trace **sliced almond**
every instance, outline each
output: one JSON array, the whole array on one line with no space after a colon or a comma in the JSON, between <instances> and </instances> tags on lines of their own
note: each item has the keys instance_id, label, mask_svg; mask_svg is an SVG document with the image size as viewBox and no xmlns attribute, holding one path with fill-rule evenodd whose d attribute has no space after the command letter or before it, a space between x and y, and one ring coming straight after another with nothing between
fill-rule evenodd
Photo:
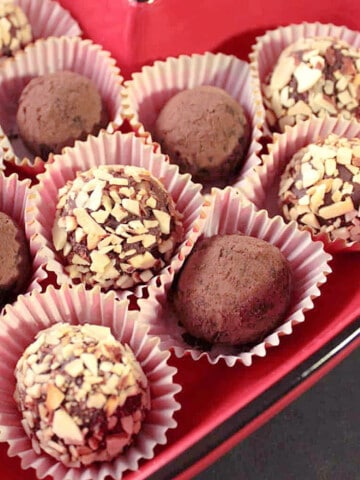
<instances>
[{"instance_id":1,"label":"sliced almond","mask_svg":"<svg viewBox=\"0 0 360 480\"><path fill-rule=\"evenodd\" d=\"M103 224L108 219L110 212L102 209L95 211L90 214L93 219L98 223Z\"/></svg>"},{"instance_id":2,"label":"sliced almond","mask_svg":"<svg viewBox=\"0 0 360 480\"><path fill-rule=\"evenodd\" d=\"M131 415L127 415L129 416L122 417L121 420L121 425L124 431L130 435L133 433L133 423L134 425L133 419Z\"/></svg>"},{"instance_id":3,"label":"sliced almond","mask_svg":"<svg viewBox=\"0 0 360 480\"><path fill-rule=\"evenodd\" d=\"M339 147L337 151L337 162L342 165L351 164L352 155L352 151L351 148L345 147Z\"/></svg>"},{"instance_id":4,"label":"sliced almond","mask_svg":"<svg viewBox=\"0 0 360 480\"><path fill-rule=\"evenodd\" d=\"M84 370L84 366L82 360L80 359L76 359L66 364L64 368L65 372L72 377L76 377L81 374Z\"/></svg>"},{"instance_id":5,"label":"sliced almond","mask_svg":"<svg viewBox=\"0 0 360 480\"><path fill-rule=\"evenodd\" d=\"M275 90L279 90L286 86L290 81L291 77L294 72L295 68L295 59L291 56L284 58L275 68L270 81L270 85L271 89Z\"/></svg>"},{"instance_id":6,"label":"sliced almond","mask_svg":"<svg viewBox=\"0 0 360 480\"><path fill-rule=\"evenodd\" d=\"M95 222L93 218L89 215L85 209L81 208L75 208L73 212L76 218L78 223L88 235L91 234L101 236L106 236L106 231L102 227Z\"/></svg>"},{"instance_id":7,"label":"sliced almond","mask_svg":"<svg viewBox=\"0 0 360 480\"><path fill-rule=\"evenodd\" d=\"M100 392L96 392L98 393L91 394L88 398L86 403L87 407L87 408L91 408L102 409L106 402L106 397Z\"/></svg>"},{"instance_id":8,"label":"sliced almond","mask_svg":"<svg viewBox=\"0 0 360 480\"><path fill-rule=\"evenodd\" d=\"M158 221L160 226L160 229L163 234L169 234L170 232L170 222L171 218L169 214L168 213L161 210L153 209L153 213L155 217Z\"/></svg>"},{"instance_id":9,"label":"sliced almond","mask_svg":"<svg viewBox=\"0 0 360 480\"><path fill-rule=\"evenodd\" d=\"M112 416L115 412L118 406L118 398L116 397L110 397L106 402L105 410L108 417Z\"/></svg>"},{"instance_id":10,"label":"sliced almond","mask_svg":"<svg viewBox=\"0 0 360 480\"><path fill-rule=\"evenodd\" d=\"M144 270L152 268L156 263L156 260L150 252L146 252L143 254L135 255L135 256L129 259L129 263L135 268L138 269L142 269Z\"/></svg>"},{"instance_id":11,"label":"sliced almond","mask_svg":"<svg viewBox=\"0 0 360 480\"><path fill-rule=\"evenodd\" d=\"M304 64L305 63L300 63L296 68L294 72L294 76L297 81L297 91L300 93L304 93L315 85L322 76L322 70L315 68L311 68Z\"/></svg>"},{"instance_id":12,"label":"sliced almond","mask_svg":"<svg viewBox=\"0 0 360 480\"><path fill-rule=\"evenodd\" d=\"M85 366L94 376L97 376L98 372L98 363L97 359L95 355L91 353L82 353L80 358Z\"/></svg>"},{"instance_id":13,"label":"sliced almond","mask_svg":"<svg viewBox=\"0 0 360 480\"><path fill-rule=\"evenodd\" d=\"M320 228L320 225L316 217L312 212L306 214L301 217L301 223L313 228L318 229Z\"/></svg>"},{"instance_id":14,"label":"sliced almond","mask_svg":"<svg viewBox=\"0 0 360 480\"><path fill-rule=\"evenodd\" d=\"M127 199L123 199L122 201L122 205L124 209L133 214L137 216L140 216L140 205L138 201L137 200Z\"/></svg>"},{"instance_id":15,"label":"sliced almond","mask_svg":"<svg viewBox=\"0 0 360 480\"><path fill-rule=\"evenodd\" d=\"M54 247L56 251L59 251L63 249L67 241L67 233L65 229L59 227L57 222L55 220L55 223L52 230L52 235Z\"/></svg>"},{"instance_id":16,"label":"sliced almond","mask_svg":"<svg viewBox=\"0 0 360 480\"><path fill-rule=\"evenodd\" d=\"M84 444L84 441L82 433L80 429L75 422L70 416L64 409L57 409L54 414L52 426L53 432L67 444L81 445Z\"/></svg>"},{"instance_id":17,"label":"sliced almond","mask_svg":"<svg viewBox=\"0 0 360 480\"><path fill-rule=\"evenodd\" d=\"M334 203L331 205L326 206L319 209L319 214L322 218L327 219L335 218L350 212L354 209L354 206L351 197L347 197L345 200L338 202Z\"/></svg>"},{"instance_id":18,"label":"sliced almond","mask_svg":"<svg viewBox=\"0 0 360 480\"><path fill-rule=\"evenodd\" d=\"M52 411L57 409L61 404L65 397L65 395L53 384L48 384L47 388L46 399L45 404L49 411Z\"/></svg>"},{"instance_id":19,"label":"sliced almond","mask_svg":"<svg viewBox=\"0 0 360 480\"><path fill-rule=\"evenodd\" d=\"M110 457L111 458L112 458L118 455L122 452L129 442L129 439L127 435L123 434L119 434L115 435L107 436L106 441L106 449Z\"/></svg>"},{"instance_id":20,"label":"sliced almond","mask_svg":"<svg viewBox=\"0 0 360 480\"><path fill-rule=\"evenodd\" d=\"M102 274L110 263L111 261L110 257L95 250L93 251L92 251L90 255L91 261L91 268L90 266L91 271Z\"/></svg>"},{"instance_id":21,"label":"sliced almond","mask_svg":"<svg viewBox=\"0 0 360 480\"><path fill-rule=\"evenodd\" d=\"M312 110L304 101L300 100L288 109L288 115L293 116L299 115L310 116L312 115Z\"/></svg>"}]
</instances>

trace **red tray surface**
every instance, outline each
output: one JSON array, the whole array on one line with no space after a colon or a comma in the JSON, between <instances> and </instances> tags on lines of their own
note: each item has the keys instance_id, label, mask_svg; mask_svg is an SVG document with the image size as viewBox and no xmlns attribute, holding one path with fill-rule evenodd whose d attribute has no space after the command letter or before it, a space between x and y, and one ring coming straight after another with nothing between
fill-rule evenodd
<instances>
[{"instance_id":1,"label":"red tray surface","mask_svg":"<svg viewBox=\"0 0 360 480\"><path fill-rule=\"evenodd\" d=\"M241 3L236 0L205 0L194 2L190 0L155 0L150 4L138 4L124 0L60 0L61 4L71 11L80 24L85 36L101 44L112 53L126 77L141 65L166 56L210 50L235 54L245 60L257 35L278 25L306 21L341 24L353 29L360 28L360 4L351 0L335 0L331 2L289 1L275 0L268 2L255 1ZM270 349L265 359L256 358L250 369L239 364L230 369L223 363L213 366L203 360L195 362L188 357L181 359L171 358L170 363L179 368L175 380L184 388L177 398L183 406L176 414L178 428L169 431L167 446L157 446L155 459L142 462L139 471L126 473L124 479L144 479L169 462L235 413L243 408L320 349L360 315L360 253L336 254L330 265L333 270L322 290L322 295L315 302L315 309L307 313L305 323L296 326L293 335L281 338L280 346ZM30 480L36 478L32 470L22 472L17 458L7 458L7 446L3 443L0 447L1 478Z\"/></svg>"}]
</instances>

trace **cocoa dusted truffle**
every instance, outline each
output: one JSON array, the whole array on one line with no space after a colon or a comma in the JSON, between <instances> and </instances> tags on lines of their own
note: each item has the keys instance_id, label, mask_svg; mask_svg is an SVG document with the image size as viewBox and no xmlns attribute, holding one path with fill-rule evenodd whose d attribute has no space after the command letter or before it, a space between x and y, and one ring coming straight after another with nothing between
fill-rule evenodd
<instances>
[{"instance_id":1,"label":"cocoa dusted truffle","mask_svg":"<svg viewBox=\"0 0 360 480\"><path fill-rule=\"evenodd\" d=\"M347 119L355 118L360 119L359 97L360 61L360 51L339 39L323 37L301 39L290 45L282 52L267 82L263 87L264 101L266 109L267 122L273 131L284 131L286 125L292 125L313 116L320 117L341 115Z\"/></svg>"},{"instance_id":2,"label":"cocoa dusted truffle","mask_svg":"<svg viewBox=\"0 0 360 480\"><path fill-rule=\"evenodd\" d=\"M76 179L67 183L59 192L55 223L53 230L53 238L55 249L60 252L66 265L66 270L72 279L90 286L99 285L103 290L132 288L135 284L145 284L165 266L169 263L178 245L183 239L183 228L180 214L176 209L175 203L160 181L150 174L147 170L135 166L103 165L78 174Z\"/></svg>"},{"instance_id":3,"label":"cocoa dusted truffle","mask_svg":"<svg viewBox=\"0 0 360 480\"><path fill-rule=\"evenodd\" d=\"M4 212L0 212L0 308L14 300L18 294L23 293L29 280L31 272L31 259L28 244L23 230Z\"/></svg>"},{"instance_id":4,"label":"cocoa dusted truffle","mask_svg":"<svg viewBox=\"0 0 360 480\"><path fill-rule=\"evenodd\" d=\"M69 71L59 71L33 78L25 87L20 96L16 118L20 136L30 151L46 160L50 153L60 154L64 147L73 145L76 140L85 140L89 134L97 135L101 128L105 128L108 122L108 113L99 92L91 79L77 73Z\"/></svg>"},{"instance_id":5,"label":"cocoa dusted truffle","mask_svg":"<svg viewBox=\"0 0 360 480\"><path fill-rule=\"evenodd\" d=\"M212 344L241 345L259 341L279 324L283 319L290 302L292 278L289 263L277 247L260 239L239 234L229 234L200 239L187 259L178 277L172 300L178 318L189 334Z\"/></svg>"},{"instance_id":6,"label":"cocoa dusted truffle","mask_svg":"<svg viewBox=\"0 0 360 480\"><path fill-rule=\"evenodd\" d=\"M172 163L178 163L181 173L190 173L195 181L203 183L221 182L226 183L230 177L236 174L242 166L249 144L250 130L245 113L241 105L224 90L213 86L205 85L182 91L173 96L164 106L157 119L154 132L154 139L160 143L162 152L168 154Z\"/></svg>"},{"instance_id":7,"label":"cocoa dusted truffle","mask_svg":"<svg viewBox=\"0 0 360 480\"><path fill-rule=\"evenodd\" d=\"M32 41L32 33L30 24L25 14L22 9L11 1L4 1L0 2L0 58L6 56L11 56L18 50L24 47Z\"/></svg>"},{"instance_id":8,"label":"cocoa dusted truffle","mask_svg":"<svg viewBox=\"0 0 360 480\"><path fill-rule=\"evenodd\" d=\"M327 138L306 146L299 150L291 159L281 177L279 195L284 219L297 221L300 227L309 227L315 234L323 232L327 233L332 240L339 238L349 242L360 240L360 139L356 138L350 139L340 137L331 133Z\"/></svg>"},{"instance_id":9,"label":"cocoa dusted truffle","mask_svg":"<svg viewBox=\"0 0 360 480\"><path fill-rule=\"evenodd\" d=\"M16 365L15 374L17 382L15 393L15 399L23 418L22 423L35 451L40 454L42 450L69 467L77 467L99 461L108 461L122 453L133 441L135 436L140 430L147 411L150 409L150 391L147 379L140 365L129 347L118 342L107 327L87 324L81 326L60 323L38 333L35 342L28 346Z\"/></svg>"}]
</instances>

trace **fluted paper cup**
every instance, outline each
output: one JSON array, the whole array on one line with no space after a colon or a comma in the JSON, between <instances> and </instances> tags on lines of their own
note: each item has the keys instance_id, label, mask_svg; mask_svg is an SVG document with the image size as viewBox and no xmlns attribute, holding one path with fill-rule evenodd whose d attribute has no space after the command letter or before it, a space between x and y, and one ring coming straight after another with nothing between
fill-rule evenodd
<instances>
[{"instance_id":1,"label":"fluted paper cup","mask_svg":"<svg viewBox=\"0 0 360 480\"><path fill-rule=\"evenodd\" d=\"M215 54L207 52L201 55L195 54L191 56L183 55L176 58L171 57L164 61L157 61L151 66L145 66L141 72L134 73L131 80L125 82L122 94L123 98L123 116L129 123L138 136L144 137L147 143L153 144L155 149L161 148L152 138L157 117L165 103L173 96L180 91L202 85L212 85L223 89L228 93L243 107L250 126L250 144L241 170L236 179L242 178L255 165L259 164L258 154L261 150L260 144L262 121L260 92L254 89L251 81L249 64L233 56L220 53Z\"/></svg>"},{"instance_id":2,"label":"fluted paper cup","mask_svg":"<svg viewBox=\"0 0 360 480\"><path fill-rule=\"evenodd\" d=\"M274 134L273 141L268 144L269 153L262 156L263 164L257 167L242 181L236 184L243 201L253 203L257 209L266 209L270 216L281 215L281 208L279 202L279 190L280 178L287 164L295 153L303 147L326 137L332 133L349 139L360 137L360 123L355 121L348 121L339 117L335 118L313 119L299 123L293 127L287 127L283 134ZM360 251L360 242L337 238L331 238L329 234L324 232L315 233L309 228L303 227L311 232L314 239L323 242L327 251L333 253L341 251Z\"/></svg>"},{"instance_id":3,"label":"fluted paper cup","mask_svg":"<svg viewBox=\"0 0 360 480\"><path fill-rule=\"evenodd\" d=\"M262 93L262 88L283 50L291 44L303 38L322 37L331 37L340 40L344 40L350 45L358 49L360 48L360 33L352 30L344 26L337 26L333 24L323 24L319 22L310 23L304 22L300 24L293 24L286 26L282 26L268 31L263 35L257 38L249 57L250 61L251 74L255 88ZM271 135L270 128L266 120L266 111L264 105L261 106L259 115L264 126L264 134Z\"/></svg>"},{"instance_id":4,"label":"fluted paper cup","mask_svg":"<svg viewBox=\"0 0 360 480\"><path fill-rule=\"evenodd\" d=\"M77 37L51 37L44 40L39 40L29 46L23 51L18 52L4 63L0 78L0 100L2 107L0 111L0 123L10 140L17 157L16 166L23 171L29 171L29 175L38 173L44 170L44 159L34 156L24 144L19 136L16 121L16 114L18 106L18 101L22 91L32 78L49 73L66 70L74 72L89 78L93 81L108 111L110 120L105 130L111 133L118 129L122 122L121 115L121 103L122 77L119 70L109 52L103 50L101 46L96 44L89 40L83 40ZM52 162L52 154L47 161Z\"/></svg>"},{"instance_id":5,"label":"fluted paper cup","mask_svg":"<svg viewBox=\"0 0 360 480\"><path fill-rule=\"evenodd\" d=\"M277 216L271 220L265 210L257 211L251 203L244 205L236 190L229 186L225 190L213 189L211 207L203 233L203 237L209 237L219 234L230 234L240 232L246 235L262 239L278 247L289 262L292 272L293 284L291 302L283 322L276 329L257 344L249 347L238 348L214 345L209 350L205 351L198 347L191 346L184 340L185 330L179 325L179 321L166 295L153 288L149 288L149 299L138 301L143 315L142 319L150 326L150 334L160 338L162 348L172 349L178 358L189 354L195 361L205 356L212 365L222 360L230 367L239 361L247 366L251 365L254 357L265 357L270 347L278 346L283 335L296 334L295 326L305 321L305 312L313 308L315 299L320 296L320 286L326 282L327 275L332 271L329 265L331 256L325 252L322 243L313 241L309 233L298 230L295 223L285 224L281 217Z\"/></svg>"},{"instance_id":6,"label":"fluted paper cup","mask_svg":"<svg viewBox=\"0 0 360 480\"><path fill-rule=\"evenodd\" d=\"M39 176L39 185L34 187L27 208L27 221L34 240L34 247L42 258L47 271L55 273L58 285L72 282L65 270L59 256L55 251L52 240L52 231L57 201L58 190L65 185L67 181L75 179L77 171L87 171L92 167L104 164L131 165L144 168L160 180L173 199L177 210L183 217L184 237L167 266L151 279L149 283L157 285L170 281L173 274L179 270L185 258L191 250L194 243L201 232L205 222L206 208L201 192L201 185L192 183L188 174L179 174L178 167L167 163L163 155L154 152L151 145L145 145L142 139L136 137L133 133L125 134L118 132L110 135L105 132L101 132L98 137L91 137L85 142L76 142L74 148L67 148L63 155L54 155L54 163L47 165L45 173ZM140 285L131 290L137 298L143 296L146 285ZM117 296L122 297L127 290L116 290Z\"/></svg>"},{"instance_id":7,"label":"fluted paper cup","mask_svg":"<svg viewBox=\"0 0 360 480\"><path fill-rule=\"evenodd\" d=\"M34 40L41 38L46 38L52 36L60 37L63 36L80 36L82 32L79 25L72 15L57 2L53 0L14 0L14 3L18 5L24 12L30 23Z\"/></svg>"},{"instance_id":8,"label":"fluted paper cup","mask_svg":"<svg viewBox=\"0 0 360 480\"><path fill-rule=\"evenodd\" d=\"M105 478L121 479L125 471L130 470L136 471L141 460L153 458L155 445L166 444L167 431L177 425L173 414L181 407L174 397L182 388L172 381L177 369L168 365L169 352L161 351L158 347L158 340L147 336L147 330L128 309L128 301L117 301L113 293L101 294L97 288L87 292L82 285L72 289L64 285L59 291L50 286L45 293L34 292L31 296L20 296L18 302L8 310L7 314L1 317L0 350L2 358L0 381L1 398L0 413L0 441L8 443L8 455L20 457L22 469L34 468L38 478L49 476L56 480L105 480ZM45 453L36 453L21 424L21 417L13 397L15 388L14 370L17 362L28 345L32 343L37 333L59 322L66 322L74 325L88 323L109 327L114 337L122 343L129 345L147 377L150 389L151 407L145 418L140 431L129 448L111 462L95 463L87 467L68 468L54 458Z\"/></svg>"}]
</instances>

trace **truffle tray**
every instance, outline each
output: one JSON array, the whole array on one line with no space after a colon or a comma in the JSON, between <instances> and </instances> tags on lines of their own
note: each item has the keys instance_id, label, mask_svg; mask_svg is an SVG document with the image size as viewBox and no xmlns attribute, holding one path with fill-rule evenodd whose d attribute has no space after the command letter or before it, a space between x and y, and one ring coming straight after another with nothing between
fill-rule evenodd
<instances>
[{"instance_id":1,"label":"truffle tray","mask_svg":"<svg viewBox=\"0 0 360 480\"><path fill-rule=\"evenodd\" d=\"M179 359L172 355L169 363L179 369L174 381L182 385L182 392L176 396L182 407L175 415L178 427L169 431L167 445L156 447L154 459L141 461L139 471L124 473L125 480L185 478L192 477L282 409L360 345L360 253L335 253L330 265L333 271L321 289L321 296L314 301L314 309L306 313L306 321L296 326L292 335L281 337L279 346L269 349L265 359L256 357L250 368L240 363L230 368L223 361L211 366L204 358L194 362L189 356ZM132 0L110 0L106 2L91 0L86 2L61 0L62 6L68 9L79 23L84 35L101 44L112 53L126 78L143 64L150 64L156 59L183 53L201 53L208 50L230 53L246 60L257 35L277 26L305 21L339 24L360 31L360 4L349 0L334 0L330 5L322 1L315 3L308 0L291 9L285 0L274 0L270 3L257 0L247 6L248 12L240 11L240 4L235 0L218 0L194 2L189 0L154 0L139 3ZM32 480L36 478L33 470L21 471L19 459L7 457L7 444L0 445L1 478L9 480Z\"/></svg>"}]
</instances>

